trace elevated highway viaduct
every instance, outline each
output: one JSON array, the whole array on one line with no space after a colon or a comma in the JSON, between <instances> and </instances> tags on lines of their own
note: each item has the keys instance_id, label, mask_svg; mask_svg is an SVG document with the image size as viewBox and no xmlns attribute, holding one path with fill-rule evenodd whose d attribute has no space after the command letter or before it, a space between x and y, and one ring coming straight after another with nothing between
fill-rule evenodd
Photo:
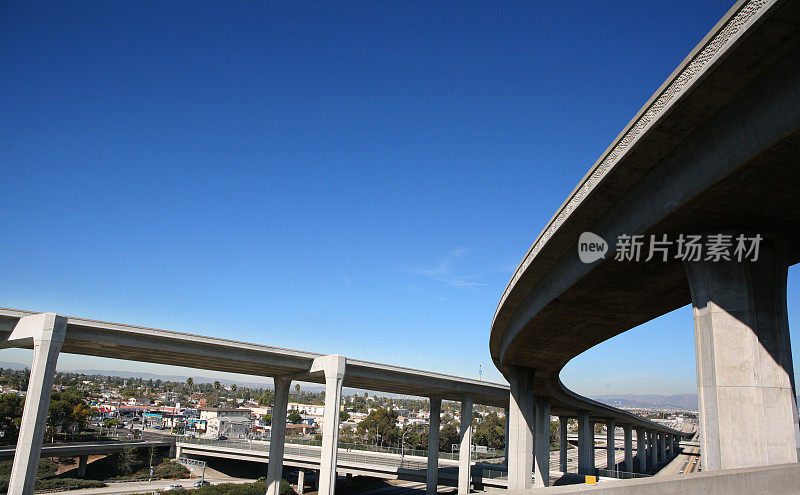
<instances>
[{"instance_id":1,"label":"elevated highway viaduct","mask_svg":"<svg viewBox=\"0 0 800 495\"><path fill-rule=\"evenodd\" d=\"M322 431L323 439L318 464L320 472L319 492L334 494L338 454L339 408L342 386L390 393L429 397L431 409L428 445L438 446L442 399L461 402L461 417L473 417L473 403L509 408L509 386L505 385L347 358L337 355L325 355L199 335L22 310L0 308L0 347L25 347L34 349L31 375L12 472L9 492L15 495L31 493L40 455L55 368L60 352L166 364L273 378L275 385L274 417L285 417L291 381L298 381L325 384L325 405ZM661 444L651 444L650 455L662 457L680 433L611 407L592 402L586 406L599 416L625 421L662 438ZM269 493L277 495L282 472L284 455L285 423L276 421L272 428L267 474ZM470 453L472 438L472 422L464 422L461 429L460 456L457 469L459 493L468 493L470 485ZM437 449L428 449L427 489L434 494L438 485L439 461Z\"/></svg>"},{"instance_id":2,"label":"elevated highway viaduct","mask_svg":"<svg viewBox=\"0 0 800 495\"><path fill-rule=\"evenodd\" d=\"M603 420L591 401L570 391L559 379L559 373L571 359L599 343L687 304L693 305L703 469L709 471L798 462L798 420L787 314L786 287L788 267L800 260L800 38L800 1L743 0L735 4L653 95L596 162L544 228L522 260L501 297L491 325L490 351L495 364L511 384L509 487L529 488L531 466L547 475L547 451L530 445L546 445L547 427L543 420L551 414L579 418L579 469L591 473L590 423ZM686 248L691 240L700 247L700 255ZM618 417L627 431L635 426ZM546 485L545 477L536 477L536 485Z\"/></svg>"}]
</instances>

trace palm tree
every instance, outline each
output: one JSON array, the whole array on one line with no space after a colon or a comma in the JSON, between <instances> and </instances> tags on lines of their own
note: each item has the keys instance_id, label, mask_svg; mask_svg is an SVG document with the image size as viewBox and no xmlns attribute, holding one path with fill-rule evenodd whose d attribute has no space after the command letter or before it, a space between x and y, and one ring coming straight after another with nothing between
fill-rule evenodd
<instances>
[{"instance_id":1,"label":"palm tree","mask_svg":"<svg viewBox=\"0 0 800 495\"><path fill-rule=\"evenodd\" d=\"M300 386L299 383L295 385L295 389L297 394L297 399L299 403Z\"/></svg>"},{"instance_id":2,"label":"palm tree","mask_svg":"<svg viewBox=\"0 0 800 495\"><path fill-rule=\"evenodd\" d=\"M220 391L219 390L221 386L221 385L219 381L215 381L213 385L216 391Z\"/></svg>"},{"instance_id":3,"label":"palm tree","mask_svg":"<svg viewBox=\"0 0 800 495\"><path fill-rule=\"evenodd\" d=\"M190 394L192 391L193 383L193 379L192 377L188 377L186 381L188 388L189 386Z\"/></svg>"}]
</instances>

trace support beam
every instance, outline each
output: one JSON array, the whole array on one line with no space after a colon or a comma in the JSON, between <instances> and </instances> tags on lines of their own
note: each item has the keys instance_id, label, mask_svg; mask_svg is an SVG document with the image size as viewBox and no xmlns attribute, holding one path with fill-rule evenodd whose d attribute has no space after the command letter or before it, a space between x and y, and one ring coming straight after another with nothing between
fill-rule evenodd
<instances>
[{"instance_id":1,"label":"support beam","mask_svg":"<svg viewBox=\"0 0 800 495\"><path fill-rule=\"evenodd\" d=\"M535 400L534 443L534 456L535 466L534 487L545 487L549 486L550 462L550 399L543 397L536 397Z\"/></svg>"},{"instance_id":2,"label":"support beam","mask_svg":"<svg viewBox=\"0 0 800 495\"><path fill-rule=\"evenodd\" d=\"M341 393L346 364L346 357L339 355L327 355L315 359L310 371L314 372L323 371L325 379L325 400L323 422L323 433L319 483L319 495L334 495L336 486L336 473L340 415Z\"/></svg>"},{"instance_id":3,"label":"support beam","mask_svg":"<svg viewBox=\"0 0 800 495\"><path fill-rule=\"evenodd\" d=\"M797 419L797 407L788 321L786 291L791 245L776 239L764 239L760 243L757 261L701 261L685 263L692 299L694 323L703 470L710 471L799 462L800 432Z\"/></svg>"},{"instance_id":4,"label":"support beam","mask_svg":"<svg viewBox=\"0 0 800 495\"><path fill-rule=\"evenodd\" d=\"M637 436L637 453L639 464L638 473L647 473L647 446L646 433L644 428L636 428Z\"/></svg>"},{"instance_id":5,"label":"support beam","mask_svg":"<svg viewBox=\"0 0 800 495\"><path fill-rule=\"evenodd\" d=\"M559 421L560 439L559 443L560 449L559 466L561 473L566 473L568 469L568 441L567 437L568 433L567 429L568 425L568 417L560 416Z\"/></svg>"},{"instance_id":6,"label":"support beam","mask_svg":"<svg viewBox=\"0 0 800 495\"><path fill-rule=\"evenodd\" d=\"M578 473L586 475L594 475L595 471L594 466L594 457L593 453L594 447L594 434L588 412L580 412L577 419L578 425Z\"/></svg>"},{"instance_id":7,"label":"support beam","mask_svg":"<svg viewBox=\"0 0 800 495\"><path fill-rule=\"evenodd\" d=\"M461 414L460 437L459 465L458 476L458 495L465 495L470 492L471 478L470 467L472 432L473 399L471 395L465 395L462 401Z\"/></svg>"},{"instance_id":8,"label":"support beam","mask_svg":"<svg viewBox=\"0 0 800 495\"><path fill-rule=\"evenodd\" d=\"M53 313L45 313L22 317L7 340L12 341L31 341L33 349L33 359L17 444L7 493L17 495L29 495L33 493L41 452L57 360L66 335L67 318Z\"/></svg>"},{"instance_id":9,"label":"support beam","mask_svg":"<svg viewBox=\"0 0 800 495\"><path fill-rule=\"evenodd\" d=\"M305 470L301 469L298 471L298 475L297 490L298 495L302 495L304 494L305 482Z\"/></svg>"},{"instance_id":10,"label":"support beam","mask_svg":"<svg viewBox=\"0 0 800 495\"><path fill-rule=\"evenodd\" d=\"M616 460L615 437L615 432L616 424L614 418L610 418L607 422L606 449L607 464L606 469L610 471L616 471Z\"/></svg>"},{"instance_id":11,"label":"support beam","mask_svg":"<svg viewBox=\"0 0 800 495\"><path fill-rule=\"evenodd\" d=\"M665 463L667 462L666 445L666 434L662 432L659 436L659 458L660 462Z\"/></svg>"},{"instance_id":12,"label":"support beam","mask_svg":"<svg viewBox=\"0 0 800 495\"><path fill-rule=\"evenodd\" d=\"M627 424L623 425L624 437L625 463L625 471L630 472L634 472L633 457L632 427L631 425Z\"/></svg>"},{"instance_id":13,"label":"support beam","mask_svg":"<svg viewBox=\"0 0 800 495\"><path fill-rule=\"evenodd\" d=\"M509 407L509 441L508 488L512 490L528 489L532 487L533 465L533 435L535 418L534 379L534 370L524 367L514 366L509 369L510 394Z\"/></svg>"},{"instance_id":14,"label":"support beam","mask_svg":"<svg viewBox=\"0 0 800 495\"><path fill-rule=\"evenodd\" d=\"M270 437L269 454L269 460L267 472L267 486L266 495L280 495L280 491L283 468L287 410L289 393L291 383L291 379L284 377L274 377L274 387L275 393Z\"/></svg>"},{"instance_id":15,"label":"support beam","mask_svg":"<svg viewBox=\"0 0 800 495\"><path fill-rule=\"evenodd\" d=\"M426 491L427 495L436 495L438 488L439 449L441 410L441 397L435 396L430 397L430 409L427 464Z\"/></svg>"},{"instance_id":16,"label":"support beam","mask_svg":"<svg viewBox=\"0 0 800 495\"><path fill-rule=\"evenodd\" d=\"M77 477L82 478L86 476L86 471L88 463L88 454L79 456L78 460Z\"/></svg>"}]
</instances>

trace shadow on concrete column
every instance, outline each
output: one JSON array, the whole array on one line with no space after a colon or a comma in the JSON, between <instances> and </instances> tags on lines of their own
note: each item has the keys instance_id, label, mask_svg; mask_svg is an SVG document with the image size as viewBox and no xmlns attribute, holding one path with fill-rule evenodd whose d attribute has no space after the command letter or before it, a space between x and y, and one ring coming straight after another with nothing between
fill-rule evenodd
<instances>
[{"instance_id":1,"label":"shadow on concrete column","mask_svg":"<svg viewBox=\"0 0 800 495\"><path fill-rule=\"evenodd\" d=\"M67 323L66 317L50 313L24 316L19 320L7 341L29 341L33 348L33 358L21 425L7 493L17 495L29 495L33 493L41 452L57 360L65 338Z\"/></svg>"},{"instance_id":2,"label":"shadow on concrete column","mask_svg":"<svg viewBox=\"0 0 800 495\"><path fill-rule=\"evenodd\" d=\"M438 488L439 450L440 427L441 413L441 397L435 396L430 397L430 413L429 424L428 447L427 469L426 478L426 491L427 495L436 495Z\"/></svg>"},{"instance_id":3,"label":"shadow on concrete column","mask_svg":"<svg viewBox=\"0 0 800 495\"><path fill-rule=\"evenodd\" d=\"M559 461L559 468L562 473L567 473L568 469L568 437L567 439L568 432L567 430L569 417L561 416L559 418L559 429L560 435L559 446L560 452Z\"/></svg>"},{"instance_id":4,"label":"shadow on concrete column","mask_svg":"<svg viewBox=\"0 0 800 495\"><path fill-rule=\"evenodd\" d=\"M550 398L536 397L535 402L534 460L535 462L535 469L534 486L539 487L544 487L549 486L550 462Z\"/></svg>"},{"instance_id":5,"label":"shadow on concrete column","mask_svg":"<svg viewBox=\"0 0 800 495\"><path fill-rule=\"evenodd\" d=\"M473 399L471 395L465 395L462 401L461 414L460 437L459 465L458 476L458 495L464 495L470 493L471 481L470 463L471 457L472 425Z\"/></svg>"},{"instance_id":6,"label":"shadow on concrete column","mask_svg":"<svg viewBox=\"0 0 800 495\"><path fill-rule=\"evenodd\" d=\"M578 474L595 475L594 464L594 432L590 421L588 412L580 412L577 418L578 426Z\"/></svg>"},{"instance_id":7,"label":"shadow on concrete column","mask_svg":"<svg viewBox=\"0 0 800 495\"><path fill-rule=\"evenodd\" d=\"M615 437L616 422L614 418L610 418L607 422L606 449L606 454L607 462L606 469L610 471L616 471L616 460Z\"/></svg>"},{"instance_id":8,"label":"shadow on concrete column","mask_svg":"<svg viewBox=\"0 0 800 495\"><path fill-rule=\"evenodd\" d=\"M283 470L284 450L286 427L286 420L289 392L291 383L291 379L284 377L274 377L274 384L275 394L270 438L268 471L267 472L267 486L266 495L280 495L280 490Z\"/></svg>"},{"instance_id":9,"label":"shadow on concrete column","mask_svg":"<svg viewBox=\"0 0 800 495\"><path fill-rule=\"evenodd\" d=\"M638 473L647 473L647 436L646 432L644 428L636 428L637 436L637 453L639 464Z\"/></svg>"},{"instance_id":10,"label":"shadow on concrete column","mask_svg":"<svg viewBox=\"0 0 800 495\"><path fill-rule=\"evenodd\" d=\"M698 261L685 263L692 299L694 321L700 416L701 448L704 471L799 462L800 441L786 298L787 277L791 246L782 240L765 238L760 244L757 261Z\"/></svg>"},{"instance_id":11,"label":"shadow on concrete column","mask_svg":"<svg viewBox=\"0 0 800 495\"><path fill-rule=\"evenodd\" d=\"M528 489L532 487L533 467L533 433L535 424L534 370L525 367L513 366L509 370L510 393L508 422L509 436L508 489Z\"/></svg>"},{"instance_id":12,"label":"shadow on concrete column","mask_svg":"<svg viewBox=\"0 0 800 495\"><path fill-rule=\"evenodd\" d=\"M624 437L625 465L625 470L628 472L634 472L633 456L632 437L632 425L623 425Z\"/></svg>"}]
</instances>

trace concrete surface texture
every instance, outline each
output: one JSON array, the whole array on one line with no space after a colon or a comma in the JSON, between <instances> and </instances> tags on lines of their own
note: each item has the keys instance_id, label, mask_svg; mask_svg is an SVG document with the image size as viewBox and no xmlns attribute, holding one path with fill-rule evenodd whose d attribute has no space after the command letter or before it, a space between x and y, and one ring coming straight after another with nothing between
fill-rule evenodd
<instances>
[{"instance_id":1,"label":"concrete surface texture","mask_svg":"<svg viewBox=\"0 0 800 495\"><path fill-rule=\"evenodd\" d=\"M700 412L700 427L704 469L709 470L798 462L798 425L786 299L786 283L790 250L786 242L762 246L759 261L751 263L697 261L686 264L693 302Z\"/></svg>"},{"instance_id":2,"label":"concrete surface texture","mask_svg":"<svg viewBox=\"0 0 800 495\"><path fill-rule=\"evenodd\" d=\"M546 494L559 495L585 493L604 495L687 495L706 494L747 495L758 494L781 495L797 494L800 483L800 464L795 463L762 467L695 473L690 476L672 475L654 478L609 481L595 485L574 485L560 486L541 489L535 488L528 490L512 490L505 492L510 495L523 495Z\"/></svg>"}]
</instances>

